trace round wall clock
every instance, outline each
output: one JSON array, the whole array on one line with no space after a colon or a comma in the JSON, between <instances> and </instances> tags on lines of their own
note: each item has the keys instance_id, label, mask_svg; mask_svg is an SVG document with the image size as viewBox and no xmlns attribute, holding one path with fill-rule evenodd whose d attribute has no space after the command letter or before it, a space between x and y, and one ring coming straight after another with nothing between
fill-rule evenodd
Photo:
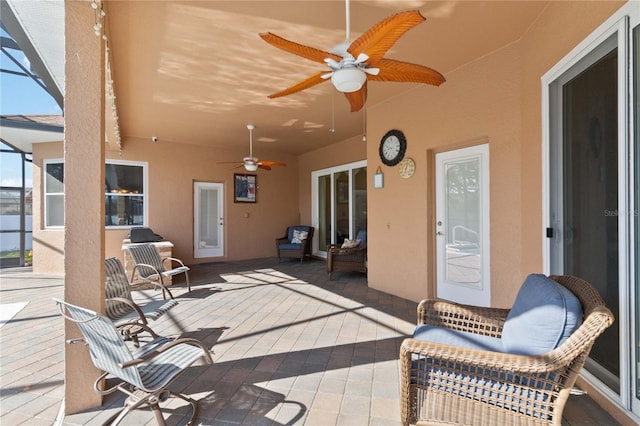
<instances>
[{"instance_id":1,"label":"round wall clock","mask_svg":"<svg viewBox=\"0 0 640 426\"><path fill-rule=\"evenodd\" d=\"M415 163L413 159L408 157L400 161L399 166L399 173L402 178L409 178L414 175L415 169Z\"/></svg>"},{"instance_id":2,"label":"round wall clock","mask_svg":"<svg viewBox=\"0 0 640 426\"><path fill-rule=\"evenodd\" d=\"M382 163L388 166L394 166L400 162L404 157L407 145L406 139L402 131L395 129L390 130L382 137L379 148L379 153Z\"/></svg>"}]
</instances>

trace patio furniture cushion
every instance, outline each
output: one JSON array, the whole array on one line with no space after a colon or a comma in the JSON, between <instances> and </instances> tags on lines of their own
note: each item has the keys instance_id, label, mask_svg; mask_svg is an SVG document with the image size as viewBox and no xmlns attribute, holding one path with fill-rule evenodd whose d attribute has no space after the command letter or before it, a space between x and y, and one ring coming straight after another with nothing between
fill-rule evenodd
<instances>
[{"instance_id":1,"label":"patio furniture cushion","mask_svg":"<svg viewBox=\"0 0 640 426\"><path fill-rule=\"evenodd\" d=\"M308 235L308 231L304 231L296 229L295 229L293 233L293 236L291 240L291 243L296 244L301 244L303 240L307 239Z\"/></svg>"},{"instance_id":2,"label":"patio furniture cushion","mask_svg":"<svg viewBox=\"0 0 640 426\"><path fill-rule=\"evenodd\" d=\"M289 243L284 243L279 245L279 249L282 250L300 250L301 246L301 244Z\"/></svg>"},{"instance_id":3,"label":"patio furniture cushion","mask_svg":"<svg viewBox=\"0 0 640 426\"><path fill-rule=\"evenodd\" d=\"M298 232L302 231L307 232L307 236L308 236L310 231L310 227L308 226L292 226L288 228L288 235L287 235L289 243L293 243L294 237L297 230ZM301 243L296 243L299 244Z\"/></svg>"},{"instance_id":4,"label":"patio furniture cushion","mask_svg":"<svg viewBox=\"0 0 640 426\"><path fill-rule=\"evenodd\" d=\"M425 324L420 324L415 329L412 338L424 341L445 344L473 349L497 352L503 352L503 346L500 338L473 333Z\"/></svg>"},{"instance_id":5,"label":"patio furniture cushion","mask_svg":"<svg viewBox=\"0 0 640 426\"><path fill-rule=\"evenodd\" d=\"M345 239L341 247L342 248L354 248L359 246L361 242L360 240L356 239L352 240L348 239Z\"/></svg>"},{"instance_id":6,"label":"patio furniture cushion","mask_svg":"<svg viewBox=\"0 0 640 426\"><path fill-rule=\"evenodd\" d=\"M581 303L573 293L553 280L541 274L531 274L526 278L506 319L502 332L502 343L505 352L514 354L529 355L538 355L552 350L564 342L581 324L583 313Z\"/></svg>"},{"instance_id":7,"label":"patio furniture cushion","mask_svg":"<svg viewBox=\"0 0 640 426\"><path fill-rule=\"evenodd\" d=\"M360 240L359 241L358 247L362 247L366 246L367 242L367 231L365 230L359 230L356 236L356 240Z\"/></svg>"}]
</instances>

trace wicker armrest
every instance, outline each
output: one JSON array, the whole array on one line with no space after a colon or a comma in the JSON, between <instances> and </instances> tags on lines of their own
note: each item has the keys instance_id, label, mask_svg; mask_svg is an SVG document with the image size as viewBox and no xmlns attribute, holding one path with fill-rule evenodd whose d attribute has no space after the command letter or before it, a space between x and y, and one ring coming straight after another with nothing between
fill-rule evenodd
<instances>
[{"instance_id":1,"label":"wicker armrest","mask_svg":"<svg viewBox=\"0 0 640 426\"><path fill-rule=\"evenodd\" d=\"M458 304L441 300L433 299L428 299L420 302L417 309L417 325L425 324L442 327L500 338L503 326L510 309L480 307L476 306Z\"/></svg>"},{"instance_id":2,"label":"wicker armrest","mask_svg":"<svg viewBox=\"0 0 640 426\"><path fill-rule=\"evenodd\" d=\"M289 242L287 236L279 238L276 238L276 244L279 244L284 242L287 243Z\"/></svg>"}]
</instances>

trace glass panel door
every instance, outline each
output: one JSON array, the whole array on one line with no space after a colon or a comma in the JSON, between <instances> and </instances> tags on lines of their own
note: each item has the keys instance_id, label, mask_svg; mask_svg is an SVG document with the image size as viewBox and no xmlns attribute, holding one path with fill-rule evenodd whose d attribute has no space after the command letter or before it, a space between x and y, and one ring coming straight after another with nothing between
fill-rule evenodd
<instances>
[{"instance_id":1,"label":"glass panel door","mask_svg":"<svg viewBox=\"0 0 640 426\"><path fill-rule=\"evenodd\" d=\"M550 86L550 125L552 130L550 156L552 234L550 273L572 275L585 279L596 288L615 317L619 319L620 236L619 231L619 187L618 80L618 58L617 37L611 36L588 55L568 70ZM586 370L617 393L620 393L620 329L618 320L596 340L586 364Z\"/></svg>"},{"instance_id":2,"label":"glass panel door","mask_svg":"<svg viewBox=\"0 0 640 426\"><path fill-rule=\"evenodd\" d=\"M352 200L353 205L352 212L352 225L353 223L352 234L353 238L355 238L361 230L367 231L367 172L366 167L361 167L352 169Z\"/></svg>"},{"instance_id":3,"label":"glass panel door","mask_svg":"<svg viewBox=\"0 0 640 426\"><path fill-rule=\"evenodd\" d=\"M346 171L334 173L334 223L336 224L332 242L338 244L342 244L344 240L349 238L350 234L350 226L351 222L350 215L350 202L349 179L349 173Z\"/></svg>"},{"instance_id":4,"label":"glass panel door","mask_svg":"<svg viewBox=\"0 0 640 426\"><path fill-rule=\"evenodd\" d=\"M194 185L194 258L215 257L219 257L224 255L223 221L223 184L215 183L196 182Z\"/></svg>"},{"instance_id":5,"label":"glass panel door","mask_svg":"<svg viewBox=\"0 0 640 426\"><path fill-rule=\"evenodd\" d=\"M563 86L563 177L564 211L563 220L564 236L564 274L578 276L592 283L598 290L615 317L619 318L619 245L618 222L618 145L617 122L617 48ZM595 342L590 355L592 361L590 370L611 388L619 392L619 335L617 327L611 327Z\"/></svg>"},{"instance_id":6,"label":"glass panel door","mask_svg":"<svg viewBox=\"0 0 640 426\"><path fill-rule=\"evenodd\" d=\"M491 300L489 254L489 154L488 144L475 146L436 154L436 184L437 286L437 296L460 303L490 306Z\"/></svg>"},{"instance_id":7,"label":"glass panel door","mask_svg":"<svg viewBox=\"0 0 640 426\"><path fill-rule=\"evenodd\" d=\"M318 207L317 211L318 217L317 233L318 247L318 251L325 251L328 244L331 244L331 217L332 219L331 210L331 175L322 175L317 178L317 193Z\"/></svg>"}]
</instances>

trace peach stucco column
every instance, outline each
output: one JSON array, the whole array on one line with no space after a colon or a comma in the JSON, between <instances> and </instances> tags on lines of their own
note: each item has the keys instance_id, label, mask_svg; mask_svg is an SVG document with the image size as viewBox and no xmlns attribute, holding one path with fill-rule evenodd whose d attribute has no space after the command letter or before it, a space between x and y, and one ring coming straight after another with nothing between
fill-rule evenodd
<instances>
[{"instance_id":1,"label":"peach stucco column","mask_svg":"<svg viewBox=\"0 0 640 426\"><path fill-rule=\"evenodd\" d=\"M94 34L94 12L89 1L66 1L65 2L65 91L64 113L65 119L64 161L65 209L65 301L102 312L104 307L104 157L104 90L105 86L104 41ZM100 373L92 364L86 346L79 344L65 344L65 413L70 414L101 404L101 397L94 392L92 385ZM65 321L65 339L80 337L78 327L69 321Z\"/></svg>"}]
</instances>

